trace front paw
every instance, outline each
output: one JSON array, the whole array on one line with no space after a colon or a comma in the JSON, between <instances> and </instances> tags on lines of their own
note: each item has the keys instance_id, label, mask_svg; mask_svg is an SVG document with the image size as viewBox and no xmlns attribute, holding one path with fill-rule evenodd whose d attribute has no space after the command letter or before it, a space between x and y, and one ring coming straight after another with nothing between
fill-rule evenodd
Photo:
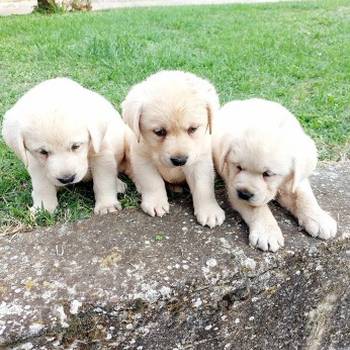
<instances>
[{"instance_id":1,"label":"front paw","mask_svg":"<svg viewBox=\"0 0 350 350\"><path fill-rule=\"evenodd\" d=\"M166 196L158 195L160 196L154 195L156 196L146 196L144 195L142 199L141 207L144 212L153 217L157 216L161 217L167 213L169 213L169 204Z\"/></svg>"},{"instance_id":2,"label":"front paw","mask_svg":"<svg viewBox=\"0 0 350 350\"><path fill-rule=\"evenodd\" d=\"M249 237L249 241L252 246L260 249L264 251L269 251L276 252L280 248L284 246L284 238L280 229L277 223L273 224L260 223L260 224L254 226L250 231Z\"/></svg>"},{"instance_id":3,"label":"front paw","mask_svg":"<svg viewBox=\"0 0 350 350\"><path fill-rule=\"evenodd\" d=\"M118 178L117 181L117 193L125 193L125 192L127 189L127 184L123 182L123 181Z\"/></svg>"},{"instance_id":4,"label":"front paw","mask_svg":"<svg viewBox=\"0 0 350 350\"><path fill-rule=\"evenodd\" d=\"M314 237L326 240L332 238L336 237L337 228L337 224L335 220L326 212L322 210L320 210L313 213L301 215L299 217L299 224L304 227L307 233Z\"/></svg>"},{"instance_id":5,"label":"front paw","mask_svg":"<svg viewBox=\"0 0 350 350\"><path fill-rule=\"evenodd\" d=\"M214 226L219 226L224 222L225 218L225 212L220 208L218 204L214 203L210 203L212 204L206 205L202 204L195 212L195 216L196 216L198 222L203 226L208 226L211 228L216 227Z\"/></svg>"},{"instance_id":6,"label":"front paw","mask_svg":"<svg viewBox=\"0 0 350 350\"><path fill-rule=\"evenodd\" d=\"M47 208L42 206L41 207L32 205L34 206L29 208L29 210L32 215L36 215L40 212L42 211L46 211L51 214L53 214L55 211L57 207L57 205L55 206L51 206Z\"/></svg>"},{"instance_id":7,"label":"front paw","mask_svg":"<svg viewBox=\"0 0 350 350\"><path fill-rule=\"evenodd\" d=\"M114 199L115 200L108 200L110 201L104 200L106 201L100 201L96 202L94 210L94 213L97 215L103 215L109 213L115 212L122 209L121 206L120 202L118 200Z\"/></svg>"},{"instance_id":8,"label":"front paw","mask_svg":"<svg viewBox=\"0 0 350 350\"><path fill-rule=\"evenodd\" d=\"M38 200L37 198L34 202L33 206L29 209L32 214L34 214L34 215L43 210L45 210L51 214L55 211L58 205L58 202L56 198L52 198L54 199Z\"/></svg>"}]
</instances>

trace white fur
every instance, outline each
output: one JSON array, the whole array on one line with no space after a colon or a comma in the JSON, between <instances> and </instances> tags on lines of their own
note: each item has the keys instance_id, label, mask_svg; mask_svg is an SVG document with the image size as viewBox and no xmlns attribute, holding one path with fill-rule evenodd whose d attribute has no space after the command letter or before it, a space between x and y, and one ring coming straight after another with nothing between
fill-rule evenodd
<instances>
[{"instance_id":1,"label":"white fur","mask_svg":"<svg viewBox=\"0 0 350 350\"><path fill-rule=\"evenodd\" d=\"M275 198L298 218L299 222L311 236L327 239L335 236L337 228L336 222L324 211L320 208L310 186L308 178L316 167L317 159L317 152L313 141L304 132L296 118L285 108L277 103L260 99L251 99L243 101L234 101L223 106L215 120L213 136L213 152L216 169L225 181L231 205L242 215L250 230L249 240L252 245L263 250L275 251L285 244L282 233L267 204L271 200ZM241 199L237 191L254 194L249 200ZM273 176L262 176L268 174Z\"/></svg>"},{"instance_id":2,"label":"white fur","mask_svg":"<svg viewBox=\"0 0 350 350\"><path fill-rule=\"evenodd\" d=\"M124 157L125 137L125 126L119 114L105 98L94 92L86 89L77 83L67 78L57 78L42 82L30 90L5 114L2 133L5 141L23 161L31 176L33 189L32 195L34 211L42 208L52 212L57 208L57 188L64 186L58 179L75 175L74 184L92 176L94 184L94 190L96 202L95 213L103 214L121 208L117 196L117 190L125 190L125 186L120 184L120 180L117 180L118 166ZM50 153L46 156L39 152L43 150ZM79 145L78 149L73 150L72 145Z\"/></svg>"},{"instance_id":3,"label":"white fur","mask_svg":"<svg viewBox=\"0 0 350 350\"><path fill-rule=\"evenodd\" d=\"M189 73L178 71L160 71L133 87L122 104L123 118L135 133L137 139L131 148L132 177L142 195L141 208L151 216L162 216L170 210L164 181L173 184L180 184L186 180L192 192L195 215L199 223L211 227L222 224L225 216L223 211L216 202L214 191L214 173L211 152L211 120L217 112L219 103L215 89L209 82ZM170 157L184 156L189 157L185 165L175 167L172 163ZM155 135L154 131L162 128L166 129L167 135L163 137ZM190 127L199 127L193 134L188 131Z\"/></svg>"}]
</instances>

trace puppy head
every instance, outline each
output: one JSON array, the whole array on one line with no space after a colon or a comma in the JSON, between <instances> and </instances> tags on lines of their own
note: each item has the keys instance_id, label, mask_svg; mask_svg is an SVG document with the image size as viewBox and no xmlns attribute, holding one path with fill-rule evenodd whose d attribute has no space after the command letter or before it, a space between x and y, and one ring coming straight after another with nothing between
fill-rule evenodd
<instances>
[{"instance_id":1,"label":"puppy head","mask_svg":"<svg viewBox=\"0 0 350 350\"><path fill-rule=\"evenodd\" d=\"M5 115L3 127L3 136L5 141L16 153L22 160L26 166L31 166L31 160L35 159L40 165L43 171L52 184L59 186L78 182L86 175L88 168L88 152L99 153L106 130L107 120L115 111L105 100L95 93L85 89L77 83L66 78L57 78L42 82L27 92Z\"/></svg>"},{"instance_id":2,"label":"puppy head","mask_svg":"<svg viewBox=\"0 0 350 350\"><path fill-rule=\"evenodd\" d=\"M219 103L215 88L208 82L192 74L178 71L163 71L153 75L143 82L135 86L130 92L122 105L123 113L123 118L135 133L139 141L143 143L155 161L167 167L171 167L189 165L194 162L201 153L208 150L212 125L212 119L218 108Z\"/></svg>"},{"instance_id":3,"label":"puppy head","mask_svg":"<svg viewBox=\"0 0 350 350\"><path fill-rule=\"evenodd\" d=\"M282 184L290 183L294 192L299 183L310 175L316 164L316 152L313 142L303 133L296 133L294 138L285 133L276 133L275 130L263 130L249 129L239 137L232 139L227 143L226 152L223 156L221 167L221 172L226 184L230 198L241 200L246 202L253 206L260 206L266 204L274 198Z\"/></svg>"},{"instance_id":4,"label":"puppy head","mask_svg":"<svg viewBox=\"0 0 350 350\"><path fill-rule=\"evenodd\" d=\"M270 137L271 135L263 135L257 131L250 130L242 134L239 138L231 140L224 161L224 177L230 197L245 201L254 206L260 206L267 203L274 198L280 185L283 183L290 172L290 166L291 160L281 143L283 140L278 141Z\"/></svg>"},{"instance_id":5,"label":"puppy head","mask_svg":"<svg viewBox=\"0 0 350 350\"><path fill-rule=\"evenodd\" d=\"M91 139L88 129L74 123L71 119L63 117L55 120L48 118L44 121L36 119L32 119L30 125L26 124L22 129L23 141L26 151L30 154L29 157L33 157L38 161L47 177L54 186L62 186L75 183L81 181L88 171L88 156L90 139Z\"/></svg>"}]
</instances>

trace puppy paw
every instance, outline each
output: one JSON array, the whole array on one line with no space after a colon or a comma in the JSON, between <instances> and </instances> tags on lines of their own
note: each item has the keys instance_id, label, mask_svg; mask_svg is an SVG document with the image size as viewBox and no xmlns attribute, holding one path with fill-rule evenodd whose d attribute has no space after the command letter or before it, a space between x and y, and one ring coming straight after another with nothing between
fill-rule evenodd
<instances>
[{"instance_id":1,"label":"puppy paw","mask_svg":"<svg viewBox=\"0 0 350 350\"><path fill-rule=\"evenodd\" d=\"M33 205L33 206L29 208L30 213L35 216L36 215L40 212L42 211L46 211L50 213L51 214L53 214L56 209L57 206L53 207L46 208L42 207L36 206Z\"/></svg>"},{"instance_id":2,"label":"puppy paw","mask_svg":"<svg viewBox=\"0 0 350 350\"><path fill-rule=\"evenodd\" d=\"M322 210L313 213L299 216L299 224L304 227L307 233L314 237L326 240L332 238L336 237L337 228L337 224L335 220L326 212Z\"/></svg>"},{"instance_id":3,"label":"puppy paw","mask_svg":"<svg viewBox=\"0 0 350 350\"><path fill-rule=\"evenodd\" d=\"M284 238L280 229L278 225L270 225L262 224L256 226L250 230L249 239L250 244L254 247L258 248L264 251L268 251L275 252L280 248L284 246Z\"/></svg>"},{"instance_id":4,"label":"puppy paw","mask_svg":"<svg viewBox=\"0 0 350 350\"><path fill-rule=\"evenodd\" d=\"M195 211L195 215L197 219L198 222L203 226L208 226L211 228L216 227L214 226L219 226L224 222L225 218L225 212L215 203L208 205L203 205Z\"/></svg>"},{"instance_id":5,"label":"puppy paw","mask_svg":"<svg viewBox=\"0 0 350 350\"><path fill-rule=\"evenodd\" d=\"M127 189L127 184L123 182L123 181L118 178L117 181L117 193L125 193L125 192Z\"/></svg>"},{"instance_id":6,"label":"puppy paw","mask_svg":"<svg viewBox=\"0 0 350 350\"><path fill-rule=\"evenodd\" d=\"M96 202L94 210L94 213L97 215L103 215L109 213L115 212L122 209L121 206L120 202L118 200L114 200L112 201L102 201Z\"/></svg>"},{"instance_id":7,"label":"puppy paw","mask_svg":"<svg viewBox=\"0 0 350 350\"><path fill-rule=\"evenodd\" d=\"M153 217L156 216L162 217L163 216L167 213L169 213L169 204L167 198L152 196L144 196L142 200L141 207L144 212Z\"/></svg>"},{"instance_id":8,"label":"puppy paw","mask_svg":"<svg viewBox=\"0 0 350 350\"><path fill-rule=\"evenodd\" d=\"M50 213L51 215L55 211L58 205L58 204L57 200L50 200L48 201L43 201L35 202L32 207L29 208L30 212L34 215L43 210L44 210Z\"/></svg>"}]
</instances>

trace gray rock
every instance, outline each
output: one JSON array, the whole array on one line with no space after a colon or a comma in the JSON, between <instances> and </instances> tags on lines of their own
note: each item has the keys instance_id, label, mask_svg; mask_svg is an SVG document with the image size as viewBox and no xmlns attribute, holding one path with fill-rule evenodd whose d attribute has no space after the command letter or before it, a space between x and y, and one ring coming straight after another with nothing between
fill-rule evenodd
<instances>
[{"instance_id":1,"label":"gray rock","mask_svg":"<svg viewBox=\"0 0 350 350\"><path fill-rule=\"evenodd\" d=\"M322 207L330 212L339 221L339 232L336 240L325 242L311 238L296 225L295 219L275 204L272 208L285 235L286 247L277 253L264 253L248 246L247 228L238 215L228 208L222 188L217 191L227 209L227 221L220 227L212 230L198 226L192 213L189 193L176 196L171 205L171 214L163 218L150 218L138 210L125 210L115 215L96 217L70 225L65 225L0 238L0 349L21 349L209 349L350 349L350 212L350 163L330 163L322 165L311 181Z\"/></svg>"}]
</instances>

